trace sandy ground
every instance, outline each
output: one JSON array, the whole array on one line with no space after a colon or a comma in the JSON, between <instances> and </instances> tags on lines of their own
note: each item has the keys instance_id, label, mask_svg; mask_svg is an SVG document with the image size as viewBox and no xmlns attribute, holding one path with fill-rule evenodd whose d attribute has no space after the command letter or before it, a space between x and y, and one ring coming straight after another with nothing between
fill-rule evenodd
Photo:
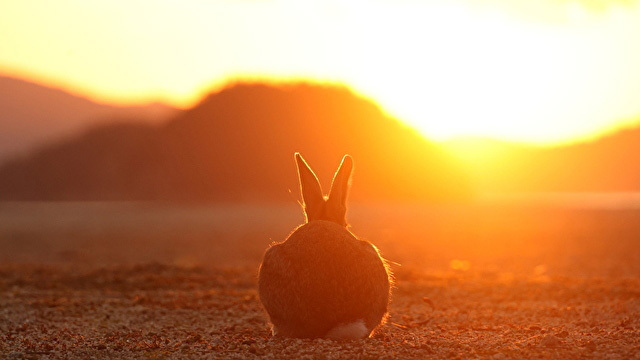
<instances>
[{"instance_id":1,"label":"sandy ground","mask_svg":"<svg viewBox=\"0 0 640 360\"><path fill-rule=\"evenodd\" d=\"M396 280L389 320L371 339L355 341L280 339L270 337L268 322L257 297L256 274L260 254L271 239L254 234L285 231L289 225L234 235L194 224L193 213L168 226L166 218L176 219L176 213L163 214L156 219L173 235L152 241L116 221L121 233L101 231L114 228L114 220L104 220L83 230L84 218L66 223L48 213L36 222L32 209L19 216L20 211L5 208L5 216L0 218L0 249L4 256L0 262L0 359L227 359L260 358L341 359L545 359L587 358L640 359L640 278L637 266L639 214L635 213L498 212L477 223L478 212L430 211L429 233L422 234L417 227L412 230L420 240L428 234L433 242L399 242L391 228L410 225L393 220L376 229L367 235L379 237L381 250L403 266L393 265ZM471 250L458 240L474 234L478 243L489 234L503 234L503 238ZM151 216L146 211L144 216L126 213L120 217L137 224ZM179 252L169 239L177 234L184 235ZM219 259L203 264L197 254ZM211 247L199 245L198 236L208 239ZM563 236L543 237L559 229ZM223 218L223 226L232 226L235 222ZM97 215L83 211L85 218Z\"/></svg>"},{"instance_id":2,"label":"sandy ground","mask_svg":"<svg viewBox=\"0 0 640 360\"><path fill-rule=\"evenodd\" d=\"M494 273L479 274L452 272L440 274L428 274L403 270L398 272L390 319L371 339L356 341L277 339L270 337L268 325L257 297L255 271L247 268L223 269L188 268L154 264L85 271L60 267L5 266L0 269L0 356L9 359L41 359L54 358L83 359L134 358L138 359L191 358L197 359L240 358L360 359L469 358L640 358L640 282L637 278L616 280L536 277L530 278L507 277Z\"/></svg>"}]
</instances>

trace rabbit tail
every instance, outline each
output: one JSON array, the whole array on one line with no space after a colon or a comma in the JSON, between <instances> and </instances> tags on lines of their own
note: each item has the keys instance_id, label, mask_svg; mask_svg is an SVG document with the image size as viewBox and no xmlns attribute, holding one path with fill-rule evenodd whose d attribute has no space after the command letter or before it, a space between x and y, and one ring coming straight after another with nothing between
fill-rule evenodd
<instances>
[{"instance_id":1,"label":"rabbit tail","mask_svg":"<svg viewBox=\"0 0 640 360\"><path fill-rule=\"evenodd\" d=\"M362 339L368 337L371 332L366 326L363 320L358 320L353 322L345 324L341 324L335 327L328 332L325 337L332 339Z\"/></svg>"}]
</instances>

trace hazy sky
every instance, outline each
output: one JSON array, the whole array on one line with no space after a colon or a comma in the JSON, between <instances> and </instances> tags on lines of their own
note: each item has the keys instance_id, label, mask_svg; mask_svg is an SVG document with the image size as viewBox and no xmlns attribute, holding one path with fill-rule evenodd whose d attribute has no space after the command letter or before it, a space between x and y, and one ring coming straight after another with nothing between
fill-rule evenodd
<instances>
[{"instance_id":1,"label":"hazy sky","mask_svg":"<svg viewBox=\"0 0 640 360\"><path fill-rule=\"evenodd\" d=\"M482 135L538 142L554 142L585 136L640 118L640 5L637 1L569 0L382 0L375 1L229 0L18 0L0 1L0 71L66 88L102 101L127 103L160 99L179 106L190 106L202 96L202 92L235 79L307 79L344 83L358 92L379 102L386 111L414 125L430 137L440 139L463 135Z\"/></svg>"}]
</instances>

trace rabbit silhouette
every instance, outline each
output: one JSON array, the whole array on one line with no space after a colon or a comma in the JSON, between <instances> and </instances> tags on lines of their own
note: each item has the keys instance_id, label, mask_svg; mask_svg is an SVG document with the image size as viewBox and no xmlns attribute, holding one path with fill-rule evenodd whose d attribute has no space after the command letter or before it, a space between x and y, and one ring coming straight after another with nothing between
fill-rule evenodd
<instances>
[{"instance_id":1,"label":"rabbit silhouette","mask_svg":"<svg viewBox=\"0 0 640 360\"><path fill-rule=\"evenodd\" d=\"M378 326L384 322L387 316L391 285L391 271L375 246L367 241L357 239L347 228L346 215L346 202L354 160L348 155L344 156L334 176L329 196L323 196L320 184L314 172L300 154L296 152L295 157L297 166L306 222L295 229L284 242L272 244L266 251L259 270L258 283L259 297L271 321L273 335L300 338L319 338L356 339L369 337Z\"/></svg>"}]
</instances>

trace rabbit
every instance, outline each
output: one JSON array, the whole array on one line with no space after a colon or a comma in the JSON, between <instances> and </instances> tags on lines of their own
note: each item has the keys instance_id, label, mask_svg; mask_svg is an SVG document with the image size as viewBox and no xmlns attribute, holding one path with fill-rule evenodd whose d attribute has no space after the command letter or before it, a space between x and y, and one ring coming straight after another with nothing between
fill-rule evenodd
<instances>
[{"instance_id":1,"label":"rabbit","mask_svg":"<svg viewBox=\"0 0 640 360\"><path fill-rule=\"evenodd\" d=\"M315 174L300 154L295 153L306 222L295 229L284 242L272 244L266 251L259 269L258 280L259 298L270 318L273 336L300 338L360 339L370 337L375 329L386 320L391 293L392 275L386 261L381 257L377 248L369 242L357 239L347 228L346 215L346 203L353 163L350 155L345 155L333 179L332 186L328 197L323 196L320 184Z\"/></svg>"}]
</instances>

